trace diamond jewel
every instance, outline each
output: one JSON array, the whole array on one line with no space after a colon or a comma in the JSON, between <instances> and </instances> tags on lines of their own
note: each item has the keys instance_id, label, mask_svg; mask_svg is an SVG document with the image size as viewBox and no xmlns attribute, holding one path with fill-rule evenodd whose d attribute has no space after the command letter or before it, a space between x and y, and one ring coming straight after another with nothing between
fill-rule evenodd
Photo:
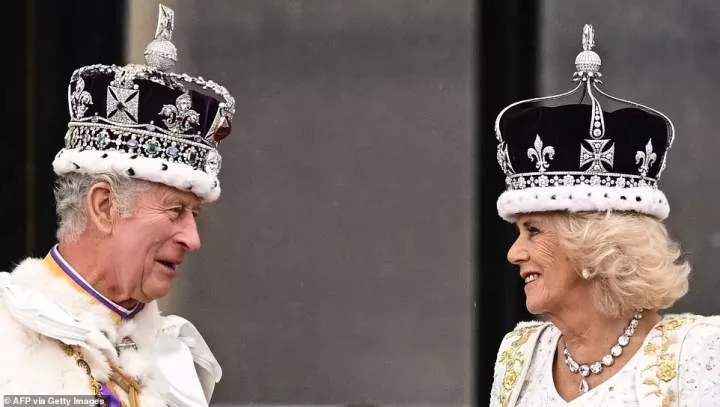
<instances>
[{"instance_id":1,"label":"diamond jewel","mask_svg":"<svg viewBox=\"0 0 720 407\"><path fill-rule=\"evenodd\" d=\"M579 388L579 392L582 393L587 393L589 390L589 385L587 381L584 377L581 380Z\"/></svg>"},{"instance_id":2,"label":"diamond jewel","mask_svg":"<svg viewBox=\"0 0 720 407\"><path fill-rule=\"evenodd\" d=\"M215 176L219 173L221 166L221 158L219 154L215 150L211 150L211 151L207 153L205 161L205 171L211 175Z\"/></svg>"},{"instance_id":3,"label":"diamond jewel","mask_svg":"<svg viewBox=\"0 0 720 407\"><path fill-rule=\"evenodd\" d=\"M126 143L128 147L133 148L131 149L137 148L138 144L137 140L133 139L131 139L126 142Z\"/></svg>"},{"instance_id":4,"label":"diamond jewel","mask_svg":"<svg viewBox=\"0 0 720 407\"><path fill-rule=\"evenodd\" d=\"M179 153L179 150L174 146L170 146L166 151L168 156L172 157L173 158L177 157Z\"/></svg>"},{"instance_id":5,"label":"diamond jewel","mask_svg":"<svg viewBox=\"0 0 720 407\"><path fill-rule=\"evenodd\" d=\"M66 145L70 147L74 146L77 143L78 139L78 133L77 128L76 130L72 132L69 136L69 138L67 142L66 140Z\"/></svg>"},{"instance_id":6,"label":"diamond jewel","mask_svg":"<svg viewBox=\"0 0 720 407\"><path fill-rule=\"evenodd\" d=\"M80 144L82 145L83 149L88 149L89 147L90 142L91 138L91 134L86 132L81 135L81 139Z\"/></svg>"},{"instance_id":7,"label":"diamond jewel","mask_svg":"<svg viewBox=\"0 0 720 407\"><path fill-rule=\"evenodd\" d=\"M635 332L639 320L641 316L642 310L638 310L638 312L625 329L625 333L618 338L618 342L610 349L610 353L605 355L598 361L588 364L579 365L573 358L565 343L563 352L566 364L571 373L580 375L581 382L580 391L585 393L590 389L586 379L591 374L601 374L606 366L610 366L614 364L614 359L623 354L623 348L629 344L630 338ZM711 369L711 367L706 366L706 368Z\"/></svg>"},{"instance_id":8,"label":"diamond jewel","mask_svg":"<svg viewBox=\"0 0 720 407\"><path fill-rule=\"evenodd\" d=\"M584 364L579 366L579 374L580 372L581 376L586 377L588 376L590 372L590 368L588 365Z\"/></svg>"},{"instance_id":9,"label":"diamond jewel","mask_svg":"<svg viewBox=\"0 0 720 407\"><path fill-rule=\"evenodd\" d=\"M629 338L627 335L623 335L618 338L618 344L622 346L627 346L629 342Z\"/></svg>"}]
</instances>

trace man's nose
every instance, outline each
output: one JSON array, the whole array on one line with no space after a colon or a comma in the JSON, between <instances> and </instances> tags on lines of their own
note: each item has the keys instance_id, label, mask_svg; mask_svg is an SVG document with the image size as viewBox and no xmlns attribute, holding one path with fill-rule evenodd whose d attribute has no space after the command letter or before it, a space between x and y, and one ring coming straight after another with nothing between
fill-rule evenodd
<instances>
[{"instance_id":1,"label":"man's nose","mask_svg":"<svg viewBox=\"0 0 720 407\"><path fill-rule=\"evenodd\" d=\"M189 252L198 251L201 247L201 240L200 238L196 220L193 214L189 211L187 211L182 222L181 227L182 229L176 235L176 241L183 245Z\"/></svg>"}]
</instances>

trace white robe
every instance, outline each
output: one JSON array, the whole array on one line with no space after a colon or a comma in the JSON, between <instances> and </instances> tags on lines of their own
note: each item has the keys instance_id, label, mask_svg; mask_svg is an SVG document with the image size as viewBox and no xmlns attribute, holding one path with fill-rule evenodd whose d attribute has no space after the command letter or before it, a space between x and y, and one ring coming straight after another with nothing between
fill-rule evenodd
<instances>
[{"instance_id":1,"label":"white robe","mask_svg":"<svg viewBox=\"0 0 720 407\"><path fill-rule=\"evenodd\" d=\"M11 273L0 273L0 395L92 395L89 375L77 364L74 358L65 353L62 343L79 346L84 359L89 365L93 379L106 384L111 373L111 363L140 382L139 404L143 407L165 406L182 407L207 406L216 382L220 379L221 369L200 334L188 321L176 316L161 316L155 301L149 303L131 319L124 319L87 293L60 271L48 265L48 259L26 259ZM137 349L117 349L117 345L126 336L135 342ZM115 391L124 404L128 402L127 393Z\"/></svg>"},{"instance_id":2,"label":"white robe","mask_svg":"<svg viewBox=\"0 0 720 407\"><path fill-rule=\"evenodd\" d=\"M568 403L559 396L553 381L552 366L561 332L555 326L547 322L522 323L512 332L505 337L498 353L490 403L490 407L555 407L664 406L720 406L720 317L705 317L686 314L682 315L667 315L651 330L641 347L619 371L602 383Z\"/></svg>"}]
</instances>

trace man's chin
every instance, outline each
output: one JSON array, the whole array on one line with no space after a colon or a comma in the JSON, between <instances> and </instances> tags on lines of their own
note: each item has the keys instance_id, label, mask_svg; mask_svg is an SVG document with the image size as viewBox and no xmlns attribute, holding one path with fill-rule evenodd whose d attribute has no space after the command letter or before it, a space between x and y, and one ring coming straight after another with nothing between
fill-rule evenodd
<instances>
[{"instance_id":1,"label":"man's chin","mask_svg":"<svg viewBox=\"0 0 720 407\"><path fill-rule=\"evenodd\" d=\"M172 284L169 280L164 278L158 282L157 280L145 285L145 287L143 291L146 297L148 297L148 302L155 300L159 300L167 296L170 292Z\"/></svg>"}]
</instances>

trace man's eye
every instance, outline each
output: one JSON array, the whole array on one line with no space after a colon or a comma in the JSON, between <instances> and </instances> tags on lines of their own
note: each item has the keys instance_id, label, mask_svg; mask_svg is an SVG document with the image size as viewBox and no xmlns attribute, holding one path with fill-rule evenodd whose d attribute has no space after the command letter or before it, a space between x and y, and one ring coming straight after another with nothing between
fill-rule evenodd
<instances>
[{"instance_id":1,"label":"man's eye","mask_svg":"<svg viewBox=\"0 0 720 407\"><path fill-rule=\"evenodd\" d=\"M178 219L179 218L184 214L185 210L185 208L181 207L175 207L169 209L174 219Z\"/></svg>"}]
</instances>

